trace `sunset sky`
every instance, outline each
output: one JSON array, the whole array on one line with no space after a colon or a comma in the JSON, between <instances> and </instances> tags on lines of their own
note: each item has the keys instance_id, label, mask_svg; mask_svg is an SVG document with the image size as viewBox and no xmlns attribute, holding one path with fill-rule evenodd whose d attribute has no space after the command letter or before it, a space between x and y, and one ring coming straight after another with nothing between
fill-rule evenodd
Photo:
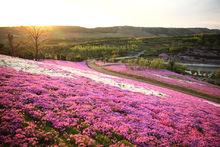
<instances>
[{"instance_id":1,"label":"sunset sky","mask_svg":"<svg viewBox=\"0 0 220 147\"><path fill-rule=\"evenodd\" d=\"M153 27L201 27L216 28L220 29L220 0L0 0L1 7L0 12L0 26L32 25L68 25L88 27L95 27L116 26L123 25Z\"/></svg>"}]
</instances>

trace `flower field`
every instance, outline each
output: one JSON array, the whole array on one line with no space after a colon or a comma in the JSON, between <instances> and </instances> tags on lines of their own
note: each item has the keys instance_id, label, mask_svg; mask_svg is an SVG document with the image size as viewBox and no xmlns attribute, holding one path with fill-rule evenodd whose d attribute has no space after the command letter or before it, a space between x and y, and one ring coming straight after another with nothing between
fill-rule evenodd
<instances>
[{"instance_id":1,"label":"flower field","mask_svg":"<svg viewBox=\"0 0 220 147\"><path fill-rule=\"evenodd\" d=\"M0 145L23 146L37 146L46 145L61 146L110 146L114 147L133 146L218 146L220 143L220 105L172 90L149 84L122 78L107 75L95 71L87 67L86 62L72 62L51 60L41 61L37 62L23 59L0 55Z\"/></svg>"},{"instance_id":2,"label":"flower field","mask_svg":"<svg viewBox=\"0 0 220 147\"><path fill-rule=\"evenodd\" d=\"M167 70L149 69L141 69L133 68L124 64L110 64L106 66L105 65L104 63L98 62L96 63L101 66L102 66L106 69L113 71L124 73L129 73L127 74L135 75L152 79L154 79L161 82L168 83L168 84L180 86L185 88L192 89L196 91L200 92L213 96L220 97L220 88L217 86L210 84L206 82L200 81L193 78L192 77L179 74Z\"/></svg>"}]
</instances>

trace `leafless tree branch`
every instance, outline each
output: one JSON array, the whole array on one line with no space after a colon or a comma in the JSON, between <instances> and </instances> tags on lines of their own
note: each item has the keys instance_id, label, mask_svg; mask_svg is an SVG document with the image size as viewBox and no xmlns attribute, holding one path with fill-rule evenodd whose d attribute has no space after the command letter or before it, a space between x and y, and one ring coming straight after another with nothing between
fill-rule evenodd
<instances>
[{"instance_id":1,"label":"leafless tree branch","mask_svg":"<svg viewBox=\"0 0 220 147\"><path fill-rule=\"evenodd\" d=\"M35 60L38 60L38 58L40 47L43 42L45 36L43 35L47 33L47 29L45 27L39 26L26 26L28 27L24 27L24 29L31 39L33 43L33 45L35 49Z\"/></svg>"}]
</instances>

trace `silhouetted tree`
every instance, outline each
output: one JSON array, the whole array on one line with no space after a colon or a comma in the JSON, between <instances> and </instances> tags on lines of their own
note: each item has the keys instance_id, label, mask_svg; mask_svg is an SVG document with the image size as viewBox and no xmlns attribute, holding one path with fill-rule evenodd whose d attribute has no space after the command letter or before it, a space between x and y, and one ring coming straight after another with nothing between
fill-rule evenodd
<instances>
[{"instance_id":1,"label":"silhouetted tree","mask_svg":"<svg viewBox=\"0 0 220 147\"><path fill-rule=\"evenodd\" d=\"M45 39L47 33L47 29L46 27L38 26L26 26L28 27L24 27L25 31L26 31L28 36L29 36L32 41L35 51L34 59L37 60L38 60L39 56L40 47Z\"/></svg>"},{"instance_id":2,"label":"silhouetted tree","mask_svg":"<svg viewBox=\"0 0 220 147\"><path fill-rule=\"evenodd\" d=\"M17 41L17 44L14 40L14 35L13 35L9 33L8 36L9 45L11 53L11 56L16 56L16 51L19 46L20 46L20 42L18 43Z\"/></svg>"}]
</instances>

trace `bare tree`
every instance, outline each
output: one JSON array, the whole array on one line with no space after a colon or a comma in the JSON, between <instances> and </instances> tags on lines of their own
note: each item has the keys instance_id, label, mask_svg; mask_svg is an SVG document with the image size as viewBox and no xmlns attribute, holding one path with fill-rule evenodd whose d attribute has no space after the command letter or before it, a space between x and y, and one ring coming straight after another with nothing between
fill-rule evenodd
<instances>
[{"instance_id":1,"label":"bare tree","mask_svg":"<svg viewBox=\"0 0 220 147\"><path fill-rule=\"evenodd\" d=\"M36 60L38 60L39 56L40 47L42 44L46 37L47 30L46 27L38 26L26 26L28 27L24 27L24 28L27 33L27 34L32 41L33 45L35 49L35 53L34 58Z\"/></svg>"},{"instance_id":2,"label":"bare tree","mask_svg":"<svg viewBox=\"0 0 220 147\"><path fill-rule=\"evenodd\" d=\"M22 42L15 42L14 39L14 34L13 36L10 32L8 35L8 39L11 52L11 56L16 56L16 51L19 46L21 43Z\"/></svg>"}]
</instances>

